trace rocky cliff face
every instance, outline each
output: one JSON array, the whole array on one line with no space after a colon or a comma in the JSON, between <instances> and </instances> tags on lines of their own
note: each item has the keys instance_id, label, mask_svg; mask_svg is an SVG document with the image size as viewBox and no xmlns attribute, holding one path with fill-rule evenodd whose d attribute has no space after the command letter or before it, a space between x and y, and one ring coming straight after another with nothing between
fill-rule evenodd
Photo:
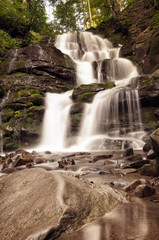
<instances>
[{"instance_id":1,"label":"rocky cliff face","mask_svg":"<svg viewBox=\"0 0 159 240\"><path fill-rule=\"evenodd\" d=\"M44 97L46 92L51 92L60 93L72 89L75 82L75 66L69 56L62 54L59 50L54 47L54 42L48 42L49 41L38 44L15 50L12 50L7 54L5 59L0 66L1 79L0 86L1 108L1 112L4 150L11 150L19 147L19 145L37 144L41 131L41 127L44 111Z\"/></svg>"}]
</instances>

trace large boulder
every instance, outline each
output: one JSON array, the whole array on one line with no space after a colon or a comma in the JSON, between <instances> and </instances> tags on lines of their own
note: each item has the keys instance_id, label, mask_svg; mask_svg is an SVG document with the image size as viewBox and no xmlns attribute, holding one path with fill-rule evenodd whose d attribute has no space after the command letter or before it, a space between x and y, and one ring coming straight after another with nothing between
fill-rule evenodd
<instances>
[{"instance_id":1,"label":"large boulder","mask_svg":"<svg viewBox=\"0 0 159 240\"><path fill-rule=\"evenodd\" d=\"M150 136L151 139L154 152L158 155L156 156L159 156L159 128L155 130Z\"/></svg>"},{"instance_id":2,"label":"large boulder","mask_svg":"<svg viewBox=\"0 0 159 240\"><path fill-rule=\"evenodd\" d=\"M0 180L0 230L1 228L0 237L2 240L15 239L21 240L28 239L56 239L62 232L70 231L78 228L84 224L90 222L103 215L125 200L119 193L108 186L98 188L85 180L77 179L70 173L52 173L45 170L36 168L37 169L32 169L24 170L8 175L1 176Z\"/></svg>"}]
</instances>

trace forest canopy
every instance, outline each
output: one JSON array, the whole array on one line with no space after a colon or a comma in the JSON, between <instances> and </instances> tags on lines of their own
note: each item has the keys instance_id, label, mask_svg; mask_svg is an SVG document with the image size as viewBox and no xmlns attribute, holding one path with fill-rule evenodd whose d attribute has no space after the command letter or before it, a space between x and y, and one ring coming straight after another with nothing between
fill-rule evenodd
<instances>
[{"instance_id":1,"label":"forest canopy","mask_svg":"<svg viewBox=\"0 0 159 240\"><path fill-rule=\"evenodd\" d=\"M38 42L43 36L47 36L54 35L60 33L71 31L85 30L91 28L95 28L102 23L112 18L117 19L121 11L123 11L129 4L134 3L135 5L135 0L0 0L0 57L2 57L8 49L12 48L16 48L20 46L24 46ZM52 18L50 21L48 18L47 9L48 3L51 7L52 11ZM149 0L154 4L158 7L158 0ZM154 21L157 22L159 14L154 16ZM158 26L158 24L154 26Z\"/></svg>"}]
</instances>

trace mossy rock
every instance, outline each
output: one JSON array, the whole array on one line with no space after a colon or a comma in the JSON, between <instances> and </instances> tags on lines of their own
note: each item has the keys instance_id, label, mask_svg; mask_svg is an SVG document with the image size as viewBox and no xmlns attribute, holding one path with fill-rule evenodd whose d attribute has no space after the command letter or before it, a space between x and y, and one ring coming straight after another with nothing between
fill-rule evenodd
<instances>
[{"instance_id":1,"label":"mossy rock","mask_svg":"<svg viewBox=\"0 0 159 240\"><path fill-rule=\"evenodd\" d=\"M6 122L10 120L10 119L14 117L14 113L15 113L13 109L9 108L5 108L2 112L2 121Z\"/></svg>"},{"instance_id":2,"label":"mossy rock","mask_svg":"<svg viewBox=\"0 0 159 240\"><path fill-rule=\"evenodd\" d=\"M84 104L82 103L77 103L73 104L70 110L71 126L71 131L72 135L75 135L79 130L83 114L84 106Z\"/></svg>"},{"instance_id":3,"label":"mossy rock","mask_svg":"<svg viewBox=\"0 0 159 240\"><path fill-rule=\"evenodd\" d=\"M100 91L114 87L116 85L112 82L108 82L104 84L99 84L95 83L89 84L87 85L83 84L75 88L74 89L72 96L72 99L76 102L91 103L93 99L93 98L95 95L96 94Z\"/></svg>"},{"instance_id":4,"label":"mossy rock","mask_svg":"<svg viewBox=\"0 0 159 240\"><path fill-rule=\"evenodd\" d=\"M4 137L3 142L3 150L6 151L12 151L18 148L19 148L19 144L17 140L16 142L12 137Z\"/></svg>"}]
</instances>

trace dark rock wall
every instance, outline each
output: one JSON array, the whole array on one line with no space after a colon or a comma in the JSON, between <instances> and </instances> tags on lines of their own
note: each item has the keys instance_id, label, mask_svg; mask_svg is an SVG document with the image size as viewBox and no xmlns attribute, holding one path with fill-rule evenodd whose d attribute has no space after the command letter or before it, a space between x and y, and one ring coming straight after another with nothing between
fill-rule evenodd
<instances>
[{"instance_id":1,"label":"dark rock wall","mask_svg":"<svg viewBox=\"0 0 159 240\"><path fill-rule=\"evenodd\" d=\"M4 150L12 150L22 146L26 146L36 144L39 142L44 112L44 98L46 92L60 93L72 89L76 81L74 64L68 56L63 54L51 44L47 41L46 43L38 44L16 50L12 50L6 55L6 59L0 64L0 73L1 75L0 80L1 116L2 122L1 127L1 131L3 131L3 144Z\"/></svg>"}]
</instances>

